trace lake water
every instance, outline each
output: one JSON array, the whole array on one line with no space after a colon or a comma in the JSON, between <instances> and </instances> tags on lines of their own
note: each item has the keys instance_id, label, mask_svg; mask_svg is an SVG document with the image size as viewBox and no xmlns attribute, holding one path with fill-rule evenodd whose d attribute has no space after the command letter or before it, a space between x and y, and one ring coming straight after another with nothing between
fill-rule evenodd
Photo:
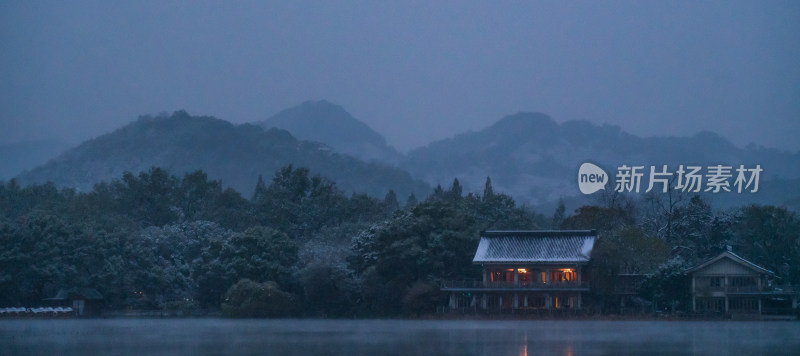
<instances>
[{"instance_id":1,"label":"lake water","mask_svg":"<svg viewBox=\"0 0 800 356\"><path fill-rule=\"evenodd\" d=\"M240 320L218 319L95 319L91 320L0 320L0 355L84 355L88 354L119 355L219 355L224 354L247 355L563 355L671 354L724 355L800 355L800 322L712 322L690 321L494 321L472 320L423 321L405 320Z\"/></svg>"}]
</instances>

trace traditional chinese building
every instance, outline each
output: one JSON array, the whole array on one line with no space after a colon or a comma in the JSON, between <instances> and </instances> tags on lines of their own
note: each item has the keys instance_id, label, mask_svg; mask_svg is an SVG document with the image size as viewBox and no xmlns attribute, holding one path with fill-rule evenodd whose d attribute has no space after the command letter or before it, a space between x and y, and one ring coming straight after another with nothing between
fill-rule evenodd
<instances>
[{"instance_id":1,"label":"traditional chinese building","mask_svg":"<svg viewBox=\"0 0 800 356\"><path fill-rule=\"evenodd\" d=\"M441 290L449 294L448 308L452 310L480 310L502 312L560 309L565 310L577 310L582 308L583 295L590 290L584 274L584 267L589 261L597 236L595 230L571 230L569 231L486 231L482 235L472 263L482 266L481 278L469 281L448 282L444 283Z\"/></svg>"},{"instance_id":2,"label":"traditional chinese building","mask_svg":"<svg viewBox=\"0 0 800 356\"><path fill-rule=\"evenodd\" d=\"M771 285L771 280L775 277L774 273L745 259L728 250L713 258L686 271L691 275L692 308L695 313L712 314L731 316L769 316L792 315L797 313L797 292L791 287L777 287Z\"/></svg>"},{"instance_id":3,"label":"traditional chinese building","mask_svg":"<svg viewBox=\"0 0 800 356\"><path fill-rule=\"evenodd\" d=\"M71 307L76 316L97 315L102 311L104 298L96 289L92 288L74 288L60 289L55 297L44 299L58 306Z\"/></svg>"}]
</instances>

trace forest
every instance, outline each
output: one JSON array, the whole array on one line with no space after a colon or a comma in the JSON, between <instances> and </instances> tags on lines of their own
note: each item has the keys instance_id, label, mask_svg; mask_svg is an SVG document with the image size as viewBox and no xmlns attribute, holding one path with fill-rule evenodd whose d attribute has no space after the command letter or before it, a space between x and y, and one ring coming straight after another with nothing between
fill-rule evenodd
<instances>
[{"instance_id":1,"label":"forest","mask_svg":"<svg viewBox=\"0 0 800 356\"><path fill-rule=\"evenodd\" d=\"M800 282L800 221L795 212L779 206L751 205L719 211L700 196L665 193L634 197L611 192L599 195L595 203L567 212L562 202L554 212L541 213L517 204L509 195L494 191L488 176L482 194L464 193L457 178L447 187L438 186L428 197L399 197L391 190L381 199L360 193L345 194L333 181L302 168L285 166L266 179L259 177L253 195L249 198L198 171L177 177L158 167L136 175L128 172L109 182L96 184L91 191L81 192L48 184L20 186L14 179L0 184L0 306L39 305L61 288L91 287L103 294L106 310L158 310L227 315L234 317L410 317L431 314L444 302L439 291L440 281L478 278L481 270L471 263L481 231L492 229L596 229L600 236L588 268L593 288L586 303L590 312L608 313L616 275L626 273L646 274L647 278L638 292L642 299L686 311L690 287L683 271L731 247L736 253L776 273L775 284L796 285Z\"/></svg>"}]
</instances>

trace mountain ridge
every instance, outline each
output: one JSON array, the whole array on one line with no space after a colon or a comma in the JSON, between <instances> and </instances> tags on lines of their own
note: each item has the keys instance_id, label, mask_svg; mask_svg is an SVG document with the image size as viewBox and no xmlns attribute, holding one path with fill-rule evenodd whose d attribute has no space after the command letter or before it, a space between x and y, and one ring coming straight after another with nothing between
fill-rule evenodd
<instances>
[{"instance_id":1,"label":"mountain ridge","mask_svg":"<svg viewBox=\"0 0 800 356\"><path fill-rule=\"evenodd\" d=\"M209 116L192 116L184 111L178 111L169 116L145 116L112 132L85 142L45 164L18 176L20 182L26 184L52 181L58 185L88 190L96 183L120 177L124 171L136 172L145 171L156 166L178 175L202 168L212 179L222 179L224 185L232 187L248 197L254 188L259 174L268 179L281 167L291 165L307 168L336 182L340 189L350 192L362 192L381 197L391 188L398 194L425 194L430 188L422 182L413 180L407 172L377 163L366 163L354 158L336 153L324 144L298 140L287 131L275 128L267 130L252 124L237 125Z\"/></svg>"},{"instance_id":2,"label":"mountain ridge","mask_svg":"<svg viewBox=\"0 0 800 356\"><path fill-rule=\"evenodd\" d=\"M666 164L674 171L679 164L694 165L728 164L735 168L742 163L750 168L760 165L765 170L761 180L790 181L800 177L800 153L783 152L773 149L740 148L718 134L708 131L702 131L690 137L663 136L641 137L629 133L614 125L600 125L585 121L567 121L560 124L543 113L521 112L506 116L483 130L460 134L412 150L400 166L432 185L458 178L467 191L480 192L487 176L491 176L495 189L506 192L522 202L532 205L551 204L562 197L582 197L577 188L577 169L582 162L592 162L604 166L612 176L617 172L611 169L623 165L661 166ZM780 198L786 192L783 202L800 196L800 186L772 190L771 196Z\"/></svg>"},{"instance_id":3,"label":"mountain ridge","mask_svg":"<svg viewBox=\"0 0 800 356\"><path fill-rule=\"evenodd\" d=\"M757 197L745 197L743 203L753 202L798 205L800 198L800 154L753 146L742 149L713 131L702 131L690 136L636 136L615 125L597 124L582 119L558 123L546 114L535 112L520 112L504 117L482 130L464 132L414 149L404 155L388 146L384 137L353 117L342 107L323 100L306 102L283 111L260 123L236 125L209 116L192 116L181 110L170 116L145 116L106 135L87 141L55 160L84 160L93 156L105 158L108 166L46 165L20 175L21 181L42 182L53 176L63 184L88 189L87 182L116 178L125 170L145 170L154 165L179 173L194 167L208 166L209 176L224 179L225 183L244 193L251 191L258 173L269 177L279 164L305 166L336 181L346 191L364 191L377 195L391 185L405 186L407 191L422 192L438 184L448 186L455 177L459 179L466 192L481 192L487 175L492 178L496 190L505 192L525 205L546 206L564 197L586 198L578 192L576 180L577 168L582 162L593 162L607 169L612 177L619 165L669 166L673 172L678 165L700 165L721 164L754 166L759 163L764 170L761 180L776 182L765 186L765 192ZM297 140L294 133L266 123L295 122L309 141ZM367 157L354 146L342 148L345 143L367 144L383 153ZM328 126L341 124L345 127L359 127L346 135L339 135ZM370 177L366 186L346 176L352 172L360 177ZM716 200L736 203L740 196L724 196ZM326 142L326 137L335 137L340 141ZM242 180L231 171L250 178ZM398 195L405 193L403 188L395 189ZM270 162L260 162L267 156ZM112 162L110 156L120 157Z\"/></svg>"}]
</instances>

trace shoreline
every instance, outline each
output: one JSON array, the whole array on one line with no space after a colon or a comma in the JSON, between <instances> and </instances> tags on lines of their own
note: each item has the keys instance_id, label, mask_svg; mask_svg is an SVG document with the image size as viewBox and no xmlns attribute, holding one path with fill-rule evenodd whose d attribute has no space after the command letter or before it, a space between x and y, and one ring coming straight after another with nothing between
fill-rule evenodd
<instances>
[{"instance_id":1,"label":"shoreline","mask_svg":"<svg viewBox=\"0 0 800 356\"><path fill-rule=\"evenodd\" d=\"M420 321L611 321L673 322L686 321L746 322L761 321L767 322L780 321L800 321L799 317L790 315L772 316L742 315L713 316L703 315L649 315L645 314L631 315L610 314L606 315L570 315L524 314L429 314L413 317L369 317L365 316L343 317L300 316L296 317L274 318L245 318L227 317L217 313L186 315L175 315L148 312L144 313L108 314L86 316L52 316L36 315L6 316L0 317L0 321L11 320L132 320L139 319L188 320L195 319L240 320L302 320L315 321L326 320L337 321L360 320L368 321L373 320Z\"/></svg>"}]
</instances>

